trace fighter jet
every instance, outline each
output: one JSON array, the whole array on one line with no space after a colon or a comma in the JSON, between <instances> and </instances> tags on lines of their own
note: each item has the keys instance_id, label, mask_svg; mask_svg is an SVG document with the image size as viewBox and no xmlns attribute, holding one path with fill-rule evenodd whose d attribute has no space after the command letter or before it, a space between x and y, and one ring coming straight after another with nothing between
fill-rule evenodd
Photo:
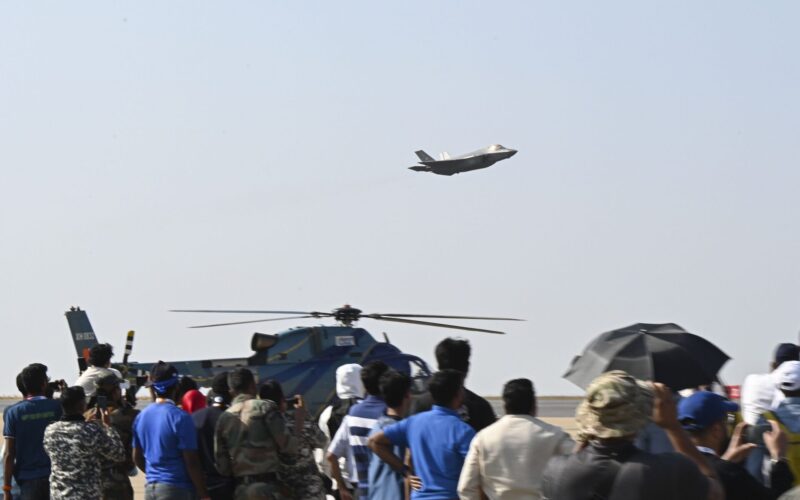
<instances>
[{"instance_id":1,"label":"fighter jet","mask_svg":"<svg viewBox=\"0 0 800 500\"><path fill-rule=\"evenodd\" d=\"M506 148L498 143L463 155L452 157L446 152L441 153L438 161L422 150L414 152L418 156L420 165L409 167L412 170L423 172L431 172L435 174L448 176L459 173L488 167L501 160L509 158L516 154L517 150Z\"/></svg>"}]
</instances>

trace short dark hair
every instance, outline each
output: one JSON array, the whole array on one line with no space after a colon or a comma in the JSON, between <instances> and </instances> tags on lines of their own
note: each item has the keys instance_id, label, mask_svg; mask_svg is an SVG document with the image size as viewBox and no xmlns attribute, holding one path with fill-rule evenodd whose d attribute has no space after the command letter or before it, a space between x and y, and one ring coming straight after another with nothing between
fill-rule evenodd
<instances>
[{"instance_id":1,"label":"short dark hair","mask_svg":"<svg viewBox=\"0 0 800 500\"><path fill-rule=\"evenodd\" d=\"M178 381L177 386L176 399L182 399L185 394L192 390L197 390L198 386L197 382L190 376L182 376Z\"/></svg>"},{"instance_id":2,"label":"short dark hair","mask_svg":"<svg viewBox=\"0 0 800 500\"><path fill-rule=\"evenodd\" d=\"M390 369L381 376L379 381L380 391L382 397L389 408L398 408L403 402L405 398L409 393L411 386L411 380L409 376L403 373Z\"/></svg>"},{"instance_id":3,"label":"short dark hair","mask_svg":"<svg viewBox=\"0 0 800 500\"><path fill-rule=\"evenodd\" d=\"M360 375L364 387L368 394L373 395L380 395L380 377L390 368L382 361L372 361L363 366Z\"/></svg>"},{"instance_id":4,"label":"short dark hair","mask_svg":"<svg viewBox=\"0 0 800 500\"><path fill-rule=\"evenodd\" d=\"M113 347L107 343L102 344L96 344L90 348L88 360L89 364L93 366L102 367L109 363L114 354L113 351Z\"/></svg>"},{"instance_id":5,"label":"short dark hair","mask_svg":"<svg viewBox=\"0 0 800 500\"><path fill-rule=\"evenodd\" d=\"M269 400L279 405L284 398L284 393L281 384L276 380L270 379L261 384L259 391L259 397L263 400Z\"/></svg>"},{"instance_id":6,"label":"short dark hair","mask_svg":"<svg viewBox=\"0 0 800 500\"><path fill-rule=\"evenodd\" d=\"M450 369L446 369L436 372L431 378L428 385L429 391L436 405L448 407L451 404L461 388L463 387L464 373L458 370Z\"/></svg>"},{"instance_id":7,"label":"short dark hair","mask_svg":"<svg viewBox=\"0 0 800 500\"><path fill-rule=\"evenodd\" d=\"M86 401L86 395L82 386L73 386L67 388L61 393L60 402L64 413L71 415L79 414L83 410L83 406Z\"/></svg>"},{"instance_id":8,"label":"short dark hair","mask_svg":"<svg viewBox=\"0 0 800 500\"><path fill-rule=\"evenodd\" d=\"M527 415L531 413L535 405L535 392L532 381L524 378L510 380L504 386L502 395L506 414Z\"/></svg>"},{"instance_id":9,"label":"short dark hair","mask_svg":"<svg viewBox=\"0 0 800 500\"><path fill-rule=\"evenodd\" d=\"M16 379L16 384L18 391L24 396L22 397L27 397L28 394L24 384L23 375L21 371L17 376Z\"/></svg>"},{"instance_id":10,"label":"short dark hair","mask_svg":"<svg viewBox=\"0 0 800 500\"><path fill-rule=\"evenodd\" d=\"M439 370L452 369L460 371L465 375L468 373L470 364L469 361L471 353L471 347L468 341L463 339L450 338L446 338L436 346L435 353Z\"/></svg>"},{"instance_id":11,"label":"short dark hair","mask_svg":"<svg viewBox=\"0 0 800 500\"><path fill-rule=\"evenodd\" d=\"M25 387L27 395L37 395L42 394L44 388L48 381L46 370L43 370L40 365L32 364L23 369L21 374L24 387Z\"/></svg>"},{"instance_id":12,"label":"short dark hair","mask_svg":"<svg viewBox=\"0 0 800 500\"><path fill-rule=\"evenodd\" d=\"M61 402L61 407L66 415L74 415L80 413L83 409L83 405L86 404L86 393L81 386L77 385L76 386L68 387L61 392L61 396L58 401Z\"/></svg>"},{"instance_id":13,"label":"short dark hair","mask_svg":"<svg viewBox=\"0 0 800 500\"><path fill-rule=\"evenodd\" d=\"M211 387L211 393L215 396L222 397L224 402L230 402L230 396L228 382L228 372L223 372L216 374L212 380Z\"/></svg>"},{"instance_id":14,"label":"short dark hair","mask_svg":"<svg viewBox=\"0 0 800 500\"><path fill-rule=\"evenodd\" d=\"M244 368L238 368L228 372L228 382L229 390L241 393L248 390L251 386L255 384L255 378L251 370Z\"/></svg>"}]
</instances>

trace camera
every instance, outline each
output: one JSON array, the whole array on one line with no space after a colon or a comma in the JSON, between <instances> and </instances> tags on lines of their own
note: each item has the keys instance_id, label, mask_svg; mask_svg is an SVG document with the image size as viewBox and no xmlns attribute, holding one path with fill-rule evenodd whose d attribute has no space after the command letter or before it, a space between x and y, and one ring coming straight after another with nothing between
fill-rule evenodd
<instances>
[{"instance_id":1,"label":"camera","mask_svg":"<svg viewBox=\"0 0 800 500\"><path fill-rule=\"evenodd\" d=\"M96 400L97 408L101 410L106 410L108 407L108 400L107 396L98 394Z\"/></svg>"}]
</instances>

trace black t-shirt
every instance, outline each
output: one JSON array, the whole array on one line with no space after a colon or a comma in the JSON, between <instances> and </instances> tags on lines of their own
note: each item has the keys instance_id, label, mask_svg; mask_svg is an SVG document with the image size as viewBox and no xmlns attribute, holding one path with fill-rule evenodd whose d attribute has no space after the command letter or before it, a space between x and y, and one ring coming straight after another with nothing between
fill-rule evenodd
<instances>
[{"instance_id":1,"label":"black t-shirt","mask_svg":"<svg viewBox=\"0 0 800 500\"><path fill-rule=\"evenodd\" d=\"M653 454L638 449L630 442L611 447L593 443L573 455L554 457L549 461L543 477L542 490L544 499L559 500L595 500L600 499L617 500L707 500L709 481L687 457L675 453Z\"/></svg>"},{"instance_id":2,"label":"black t-shirt","mask_svg":"<svg viewBox=\"0 0 800 500\"><path fill-rule=\"evenodd\" d=\"M214 441L215 428L219 417L226 410L216 406L211 406L206 408L199 410L191 415L197 432L198 448L198 452L206 478L208 489L214 489L229 484L232 478L220 475L215 466Z\"/></svg>"},{"instance_id":3,"label":"black t-shirt","mask_svg":"<svg viewBox=\"0 0 800 500\"><path fill-rule=\"evenodd\" d=\"M462 407L459 411L462 420L470 425L477 432L490 425L495 422L497 418L491 405L488 401L465 388L465 399ZM433 399L428 391L414 398L411 407L410 414L415 414L430 410L433 405Z\"/></svg>"},{"instance_id":4,"label":"black t-shirt","mask_svg":"<svg viewBox=\"0 0 800 500\"><path fill-rule=\"evenodd\" d=\"M745 468L738 464L724 460L714 455L704 454L714 468L724 488L727 500L775 500L783 493L792 487L793 475L786 461L779 462L772 466L770 477L771 488L767 488L756 480Z\"/></svg>"}]
</instances>

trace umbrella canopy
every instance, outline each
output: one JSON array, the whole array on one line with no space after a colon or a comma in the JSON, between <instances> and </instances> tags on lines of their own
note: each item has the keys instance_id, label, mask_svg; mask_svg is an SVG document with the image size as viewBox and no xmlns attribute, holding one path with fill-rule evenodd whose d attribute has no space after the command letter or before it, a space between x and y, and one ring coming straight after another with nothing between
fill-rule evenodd
<instances>
[{"instance_id":1,"label":"umbrella canopy","mask_svg":"<svg viewBox=\"0 0 800 500\"><path fill-rule=\"evenodd\" d=\"M713 344L703 338L688 332L676 324L650 324L638 323L628 327L603 333L588 345L581 356L576 356L564 377L584 389L600 374L613 370L623 370L639 379L663 383L675 391L707 384L717 380L717 373L730 358Z\"/></svg>"}]
</instances>

